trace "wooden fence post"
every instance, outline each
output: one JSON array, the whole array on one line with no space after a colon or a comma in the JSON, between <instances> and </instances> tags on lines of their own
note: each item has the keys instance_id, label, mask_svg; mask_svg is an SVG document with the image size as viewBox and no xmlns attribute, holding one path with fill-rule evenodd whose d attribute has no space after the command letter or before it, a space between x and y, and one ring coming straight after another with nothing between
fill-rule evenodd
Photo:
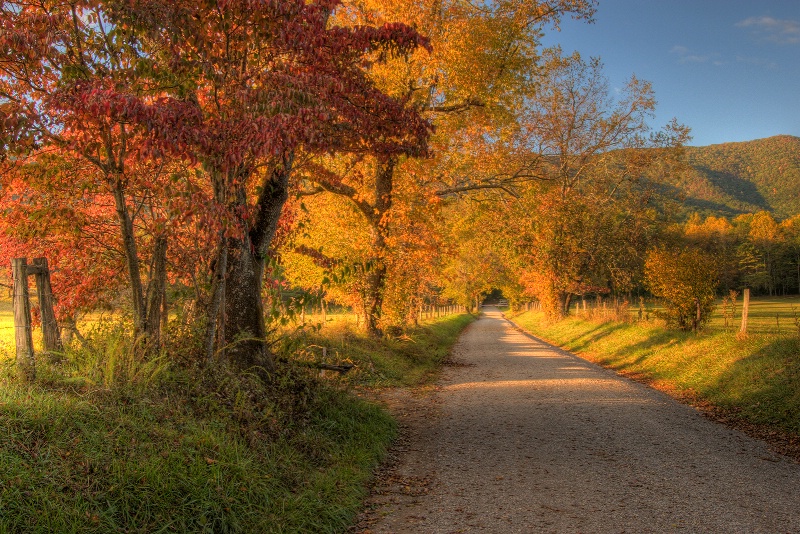
<instances>
[{"instance_id":1,"label":"wooden fence post","mask_svg":"<svg viewBox=\"0 0 800 534\"><path fill-rule=\"evenodd\" d=\"M742 317L740 331L741 334L746 334L747 330L748 315L749 309L750 292L749 288L745 288L743 294L743 298Z\"/></svg>"},{"instance_id":2,"label":"wooden fence post","mask_svg":"<svg viewBox=\"0 0 800 534\"><path fill-rule=\"evenodd\" d=\"M60 334L60 330L55 317L54 308L54 300L53 296L48 263L46 258L42 257L40 258L34 258L32 262L35 269L28 269L30 275L31 270L35 276L36 286L40 309L43 335L43 346L45 351L59 351L63 350Z\"/></svg>"},{"instance_id":3,"label":"wooden fence post","mask_svg":"<svg viewBox=\"0 0 800 534\"><path fill-rule=\"evenodd\" d=\"M27 262L25 258L13 258L12 263L13 291L13 302L17 367L24 380L31 381L35 379L35 364L32 339L30 305L29 300Z\"/></svg>"}]
</instances>

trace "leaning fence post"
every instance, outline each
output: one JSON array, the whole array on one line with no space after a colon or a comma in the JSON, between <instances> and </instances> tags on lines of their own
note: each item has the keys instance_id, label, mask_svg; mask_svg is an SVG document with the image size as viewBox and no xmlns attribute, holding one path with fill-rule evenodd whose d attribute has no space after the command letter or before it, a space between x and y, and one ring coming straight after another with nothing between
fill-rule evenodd
<instances>
[{"instance_id":1,"label":"leaning fence post","mask_svg":"<svg viewBox=\"0 0 800 534\"><path fill-rule=\"evenodd\" d=\"M742 317L740 331L741 334L746 334L747 330L748 315L749 309L750 292L749 288L745 288L743 292L743 298Z\"/></svg>"},{"instance_id":2,"label":"leaning fence post","mask_svg":"<svg viewBox=\"0 0 800 534\"><path fill-rule=\"evenodd\" d=\"M60 334L60 330L55 317L54 308L54 301L52 291L48 262L46 258L43 257L39 258L34 258L32 262L36 268L35 273L35 278L40 309L43 335L43 347L45 351L59 351L63 350Z\"/></svg>"},{"instance_id":3,"label":"leaning fence post","mask_svg":"<svg viewBox=\"0 0 800 534\"><path fill-rule=\"evenodd\" d=\"M35 377L35 364L32 339L30 306L27 276L27 263L25 258L13 258L12 263L13 291L13 302L16 352L16 361L19 372L25 380L32 381Z\"/></svg>"}]
</instances>

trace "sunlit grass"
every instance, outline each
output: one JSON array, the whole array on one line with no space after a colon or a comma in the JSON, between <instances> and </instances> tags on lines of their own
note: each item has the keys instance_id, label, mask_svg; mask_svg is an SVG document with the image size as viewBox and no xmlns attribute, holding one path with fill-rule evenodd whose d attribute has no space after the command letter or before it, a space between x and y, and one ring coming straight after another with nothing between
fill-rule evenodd
<instances>
[{"instance_id":1,"label":"sunlit grass","mask_svg":"<svg viewBox=\"0 0 800 534\"><path fill-rule=\"evenodd\" d=\"M343 532L353 520L363 498L367 479L395 432L395 424L383 410L334 387L319 383L304 370L283 372L279 382L269 387L222 372L209 379L188 371L166 369L142 384L132 381L75 381L64 375L65 368L79 369L82 363L70 360L51 363L43 358L36 383L20 384L9 361L0 370L0 532ZM85 376L103 375L108 369L83 368ZM116 341L111 341L108 350L118 351Z\"/></svg>"},{"instance_id":2,"label":"sunlit grass","mask_svg":"<svg viewBox=\"0 0 800 534\"><path fill-rule=\"evenodd\" d=\"M332 390L318 390L308 422L290 431L254 439L237 430L236 420L206 405L212 398L198 403L182 395L152 392L142 396L86 395L61 388L20 386L5 379L0 388L0 481L0 532L343 532L351 522L364 494L364 482L389 439L394 435L394 424L381 409Z\"/></svg>"},{"instance_id":3,"label":"sunlit grass","mask_svg":"<svg viewBox=\"0 0 800 534\"><path fill-rule=\"evenodd\" d=\"M554 324L548 324L540 312L527 312L514 318L520 326L534 334L603 365L644 379L671 390L695 397L727 409L752 422L769 425L800 434L800 337L795 334L785 335L754 333L742 339L732 332L714 329L699 334L667 330L660 326L644 323L599 322L572 317ZM776 303L769 303L765 308L771 310Z\"/></svg>"},{"instance_id":4,"label":"sunlit grass","mask_svg":"<svg viewBox=\"0 0 800 534\"><path fill-rule=\"evenodd\" d=\"M12 301L8 300L0 299L0 359L6 358L13 353L14 343L14 327Z\"/></svg>"},{"instance_id":5,"label":"sunlit grass","mask_svg":"<svg viewBox=\"0 0 800 534\"><path fill-rule=\"evenodd\" d=\"M353 368L341 378L351 385L387 387L385 386L412 386L428 383L435 379L442 363L462 331L475 317L466 313L443 317L426 319L417 326L398 336L381 339L372 339L356 327L354 316L335 316L330 318L319 332L310 331L304 336L301 347L311 347L306 352L308 359L320 361L324 345L328 364L353 364Z\"/></svg>"},{"instance_id":6,"label":"sunlit grass","mask_svg":"<svg viewBox=\"0 0 800 534\"><path fill-rule=\"evenodd\" d=\"M13 305L10 299L4 298L0 298L0 361L7 358L13 354L15 340L14 335ZM81 332L89 331L101 324L110 322L119 315L112 312L94 312L82 314L79 326ZM42 333L41 328L37 326L32 326L32 338L35 352L42 350ZM32 305L36 305L36 299L32 297Z\"/></svg>"},{"instance_id":7,"label":"sunlit grass","mask_svg":"<svg viewBox=\"0 0 800 534\"><path fill-rule=\"evenodd\" d=\"M332 316L325 327L290 344L295 350L282 355L276 380L270 383L221 368L203 371L176 367L167 355L145 360L134 358L124 329L118 323L101 321L86 330L87 345L76 344L61 354L37 359L38 379L30 385L18 381L11 356L0 359L0 532L265 532L345 532L351 526L365 496L366 483L396 433L396 424L383 408L352 395L351 387L422 384L432 379L470 316L454 316L433 320L395 339L373 340L356 329L354 316ZM320 378L317 372L298 361L296 348L312 342L330 348L331 359L353 362L351 374Z\"/></svg>"},{"instance_id":8,"label":"sunlit grass","mask_svg":"<svg viewBox=\"0 0 800 534\"><path fill-rule=\"evenodd\" d=\"M774 334L800 332L797 321L800 321L800 295L775 297L757 296L750 298L748 318L748 332ZM743 304L743 297L739 293L734 308L728 303L726 319L726 305L721 297L715 301L714 310L705 328L716 331L738 332L740 328ZM662 302L647 300L641 308L641 318L657 324L657 314L665 308ZM614 303L607 303L605 308L596 306L593 302L588 302L586 312L602 318L604 310L609 318L614 314ZM628 316L631 321L639 321L640 311L640 303L636 300L628 303ZM580 301L573 305L570 315L586 317Z\"/></svg>"},{"instance_id":9,"label":"sunlit grass","mask_svg":"<svg viewBox=\"0 0 800 534\"><path fill-rule=\"evenodd\" d=\"M750 299L748 318L748 332L755 333L778 333L799 332L795 321L800 319L800 296L793 295L781 297L755 297ZM722 300L716 300L715 309L708 326L713 329L733 331L738 331L741 324L742 298L740 294L736 303L736 312L734 317L725 324L724 309Z\"/></svg>"}]
</instances>

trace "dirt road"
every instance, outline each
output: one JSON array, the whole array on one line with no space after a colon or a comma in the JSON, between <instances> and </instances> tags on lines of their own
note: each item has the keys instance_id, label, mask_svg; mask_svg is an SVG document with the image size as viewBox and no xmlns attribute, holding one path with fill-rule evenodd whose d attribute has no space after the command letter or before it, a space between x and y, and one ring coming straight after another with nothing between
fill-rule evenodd
<instances>
[{"instance_id":1,"label":"dirt road","mask_svg":"<svg viewBox=\"0 0 800 534\"><path fill-rule=\"evenodd\" d=\"M437 387L426 395L399 394L394 400L406 430L392 466L382 474L359 528L364 533L552 532L617 533L669 532L716 533L800 533L800 465L770 452L764 444L703 417L694 409L517 331L492 308L466 330L454 351L455 365L449 367Z\"/></svg>"}]
</instances>

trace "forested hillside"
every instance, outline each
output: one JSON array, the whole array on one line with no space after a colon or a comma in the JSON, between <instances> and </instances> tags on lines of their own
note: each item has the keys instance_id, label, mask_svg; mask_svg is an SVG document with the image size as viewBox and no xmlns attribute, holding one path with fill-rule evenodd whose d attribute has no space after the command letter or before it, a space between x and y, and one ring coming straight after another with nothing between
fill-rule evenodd
<instances>
[{"instance_id":1,"label":"forested hillside","mask_svg":"<svg viewBox=\"0 0 800 534\"><path fill-rule=\"evenodd\" d=\"M686 196L684 204L687 213L698 211L707 215L734 215L765 210L772 212L775 217L782 219L800 213L800 198L797 194L800 189L800 138L782 135L748 142L727 143L702 147L688 147L685 152L691 169L670 178L667 187Z\"/></svg>"}]
</instances>

